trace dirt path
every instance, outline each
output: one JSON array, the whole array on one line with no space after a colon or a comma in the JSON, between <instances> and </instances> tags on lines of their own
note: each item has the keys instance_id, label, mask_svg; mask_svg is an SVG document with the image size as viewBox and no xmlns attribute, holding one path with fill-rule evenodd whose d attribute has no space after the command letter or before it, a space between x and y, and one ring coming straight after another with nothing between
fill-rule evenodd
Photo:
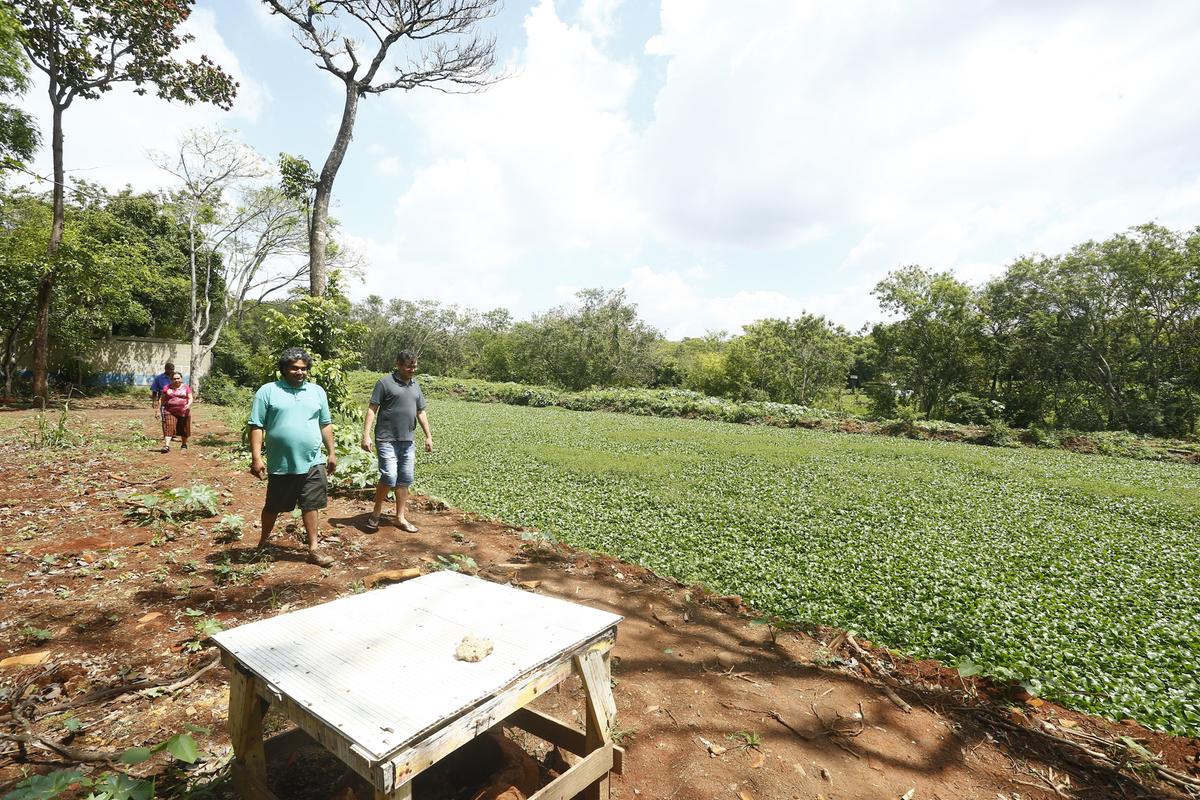
<instances>
[{"instance_id":1,"label":"dirt path","mask_svg":"<svg viewBox=\"0 0 1200 800\"><path fill-rule=\"evenodd\" d=\"M89 446L66 451L29 450L32 412L0 412L0 531L0 659L45 653L41 665L0 667L0 731L20 732L9 712L17 694L37 713L34 731L81 748L120 749L160 742L191 724L209 729L200 746L219 757L227 752L225 675L221 667L174 691L151 690L65 707L104 687L185 677L214 657L203 643L205 624L228 627L359 591L381 570L417 567L427 571L448 565L624 615L613 660L619 739L628 752L624 776L613 778L613 796L687 800L833 798L1005 798L1157 796L1159 791L1076 765L1027 731L1049 721L1063 735L1084 731L1103 737L1133 736L1179 774L1200 777L1200 742L1152 734L1135 725L1106 723L1033 700L986 704L997 713L984 725L971 697L979 690L931 664L896 660L896 673L918 687L898 690L912 710L906 714L863 670L862 659L837 632L779 633L756 623L736 598L710 598L628 564L534 541L497 522L473 519L417 498L412 518L422 530L408 535L387 524L375 535L362 529L369 506L365 499L335 497L323 521L323 546L339 560L327 571L306 563L297 540L281 529L269 560L252 552L263 488L221 444L230 437L209 409L198 409L197 442L188 452L153 453L154 421L145 409L85 408L71 425L87 432ZM197 482L217 491L219 515L183 525L133 520L125 514L131 495ZM16 744L0 742L0 792L31 771L45 771L67 763L35 747L23 758ZM329 798L342 774L322 761L320 768L293 763L286 770L306 778L285 791L291 797ZM576 680L538 702L559 717L579 720L583 700ZM244 517L243 539L232 542L217 529L222 514ZM161 757L133 770L148 773L165 769Z\"/></svg>"}]
</instances>

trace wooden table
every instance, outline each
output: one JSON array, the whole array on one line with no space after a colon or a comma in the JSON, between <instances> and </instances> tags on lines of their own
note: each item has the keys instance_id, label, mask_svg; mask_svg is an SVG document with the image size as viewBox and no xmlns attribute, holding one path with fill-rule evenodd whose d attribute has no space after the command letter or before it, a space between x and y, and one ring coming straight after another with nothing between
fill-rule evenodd
<instances>
[{"instance_id":1,"label":"wooden table","mask_svg":"<svg viewBox=\"0 0 1200 800\"><path fill-rule=\"evenodd\" d=\"M400 584L244 625L213 637L230 672L229 728L234 750L233 781L242 798L269 800L262 722L269 705L274 704L301 729L373 785L376 798L412 798L412 778L470 740L500 723L519 727L583 758L529 800L564 800L580 795L590 800L608 797L609 771L621 772L623 752L611 742L610 730L615 716L608 657L615 640L618 615L444 570ZM586 694L584 731L525 706L569 676L574 671L580 675ZM453 653L468 633L493 641L495 651L478 663L458 661Z\"/></svg>"}]
</instances>

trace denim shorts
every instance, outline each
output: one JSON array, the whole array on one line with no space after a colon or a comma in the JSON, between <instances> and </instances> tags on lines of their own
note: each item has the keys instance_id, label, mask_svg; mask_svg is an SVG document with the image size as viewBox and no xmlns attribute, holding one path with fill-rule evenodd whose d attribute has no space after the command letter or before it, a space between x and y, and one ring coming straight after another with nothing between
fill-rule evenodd
<instances>
[{"instance_id":1,"label":"denim shorts","mask_svg":"<svg viewBox=\"0 0 1200 800\"><path fill-rule=\"evenodd\" d=\"M413 441L377 441L378 463L381 483L391 487L401 486L406 487L412 484L414 477L415 449Z\"/></svg>"}]
</instances>

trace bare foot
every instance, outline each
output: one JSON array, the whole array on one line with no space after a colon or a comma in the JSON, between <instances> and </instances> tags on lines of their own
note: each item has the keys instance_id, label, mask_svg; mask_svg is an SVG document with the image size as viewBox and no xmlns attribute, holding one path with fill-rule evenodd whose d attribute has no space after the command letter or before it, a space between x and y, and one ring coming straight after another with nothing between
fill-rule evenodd
<instances>
[{"instance_id":1,"label":"bare foot","mask_svg":"<svg viewBox=\"0 0 1200 800\"><path fill-rule=\"evenodd\" d=\"M406 520L402 519L398 521L398 527L403 531L409 533L415 533L419 531L419 528Z\"/></svg>"}]
</instances>

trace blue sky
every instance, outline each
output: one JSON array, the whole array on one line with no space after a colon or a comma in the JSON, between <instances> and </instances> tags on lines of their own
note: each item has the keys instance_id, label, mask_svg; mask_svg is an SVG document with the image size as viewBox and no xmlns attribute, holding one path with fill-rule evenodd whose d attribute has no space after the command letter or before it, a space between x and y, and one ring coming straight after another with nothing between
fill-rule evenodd
<instances>
[{"instance_id":1,"label":"blue sky","mask_svg":"<svg viewBox=\"0 0 1200 800\"><path fill-rule=\"evenodd\" d=\"M1173 2L841 2L673 0L509 0L491 26L505 80L479 95L451 95L419 90L365 98L352 144L334 188L334 213L364 268L349 288L352 296L427 298L482 309L505 305L520 319L566 301L581 287L625 288L646 319L672 337L730 330L761 317L819 313L853 329L881 316L869 291L890 269L915 263L981 283L1021 253L1058 251L1151 220L1181 230L1200 222L1200 4ZM253 0L199 0L188 28L197 37L188 54L206 53L236 75L242 87L233 111L174 105L119 90L96 102L79 101L66 113L66 160L69 173L116 187L162 188L170 182L147 158L148 150L167 149L190 126L225 126L272 161L281 150L324 161L341 111L341 90L292 39L287 24ZM23 102L45 118L45 100L36 89Z\"/></svg>"}]
</instances>

